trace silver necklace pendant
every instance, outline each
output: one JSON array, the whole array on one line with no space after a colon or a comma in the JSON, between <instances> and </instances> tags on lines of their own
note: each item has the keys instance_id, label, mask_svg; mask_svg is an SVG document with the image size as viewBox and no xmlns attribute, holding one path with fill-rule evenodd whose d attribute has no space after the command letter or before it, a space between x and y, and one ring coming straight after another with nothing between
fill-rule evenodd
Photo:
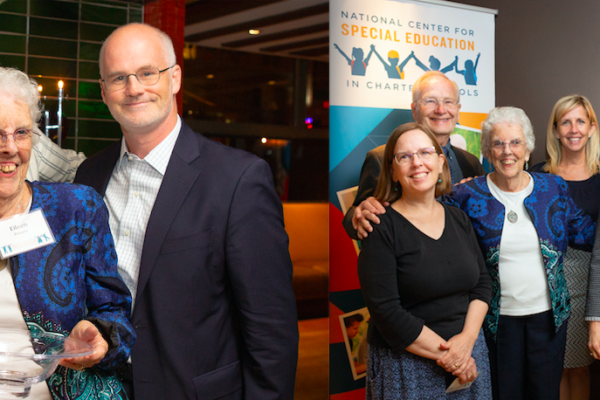
<instances>
[{"instance_id":1,"label":"silver necklace pendant","mask_svg":"<svg viewBox=\"0 0 600 400\"><path fill-rule=\"evenodd\" d=\"M518 217L517 213L511 210L507 215L507 217L508 221L512 223L516 223L518 219Z\"/></svg>"}]
</instances>

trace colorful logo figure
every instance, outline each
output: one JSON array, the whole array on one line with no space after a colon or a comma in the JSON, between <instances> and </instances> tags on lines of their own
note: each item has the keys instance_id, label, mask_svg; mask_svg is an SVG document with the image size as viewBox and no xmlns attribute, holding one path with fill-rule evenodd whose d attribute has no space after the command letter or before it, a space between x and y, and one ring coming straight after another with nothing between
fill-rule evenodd
<instances>
[{"instance_id":1,"label":"colorful logo figure","mask_svg":"<svg viewBox=\"0 0 600 400\"><path fill-rule=\"evenodd\" d=\"M373 46L371 46L371 50L366 58L363 61L364 53L361 48L353 47L352 52L352 60L341 50L337 44L334 44L334 46L341 54L347 61L351 68L352 75L364 76L366 72L366 67L367 67L371 56L373 52Z\"/></svg>"},{"instance_id":2,"label":"colorful logo figure","mask_svg":"<svg viewBox=\"0 0 600 400\"><path fill-rule=\"evenodd\" d=\"M415 59L415 64L425 71L439 71L445 74L446 73L452 71L455 67L459 57L455 57L454 61L450 64L442 69L440 69L441 65L441 61L432 55L429 58L429 64L430 62L429 68L425 65L415 56L412 57Z\"/></svg>"},{"instance_id":3,"label":"colorful logo figure","mask_svg":"<svg viewBox=\"0 0 600 400\"><path fill-rule=\"evenodd\" d=\"M466 60L464 65L465 69L463 70L458 70L456 63L455 65L455 72L464 76L466 85L477 85L477 79L476 70L480 56L479 52L474 65L472 60Z\"/></svg>"},{"instance_id":4,"label":"colorful logo figure","mask_svg":"<svg viewBox=\"0 0 600 400\"><path fill-rule=\"evenodd\" d=\"M411 58L414 58L414 51L410 53L410 54L403 62L399 64L399 55L397 51L393 50L388 52L388 56L389 64L382 58L376 50L374 45L371 45L371 51L374 52L383 65L387 73L389 78L396 79L404 79L404 72L403 70L405 66Z\"/></svg>"},{"instance_id":5,"label":"colorful logo figure","mask_svg":"<svg viewBox=\"0 0 600 400\"><path fill-rule=\"evenodd\" d=\"M51 240L46 234L44 234L35 237L38 239L38 243L40 243L47 242Z\"/></svg>"},{"instance_id":6,"label":"colorful logo figure","mask_svg":"<svg viewBox=\"0 0 600 400\"><path fill-rule=\"evenodd\" d=\"M370 51L365 59L363 48L352 47L352 60L334 42L334 46L345 59L351 67L351 71L352 75L365 76L367 67L373 52L381 62L390 79L405 79L404 67L413 58L416 65L424 71L439 71L445 74L453 70L458 74L463 76L467 85L477 85L477 76L476 71L481 53L479 53L475 61L469 60L465 61L463 70L458 70L458 56L455 56L454 61L445 67L440 69L441 65L441 61L432 54L429 58L429 67L417 58L413 50L400 64L400 58L399 54L395 49L388 52L388 64L377 51L374 44L370 44Z\"/></svg>"}]
</instances>

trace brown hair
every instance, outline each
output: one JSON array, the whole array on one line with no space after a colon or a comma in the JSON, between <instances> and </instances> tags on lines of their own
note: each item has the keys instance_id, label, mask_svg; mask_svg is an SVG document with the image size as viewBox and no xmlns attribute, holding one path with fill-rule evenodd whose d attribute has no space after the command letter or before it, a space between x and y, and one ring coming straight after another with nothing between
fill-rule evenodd
<instances>
[{"instance_id":1,"label":"brown hair","mask_svg":"<svg viewBox=\"0 0 600 400\"><path fill-rule=\"evenodd\" d=\"M380 202L393 202L397 200L401 197L401 191L397 191L397 184L392 179L392 163L394 160L394 149L398 140L402 134L412 130L419 130L426 134L431 140L436 150L437 154L443 154L442 149L435 136L426 126L413 122L400 125L391 134L386 144L382 166L377 185L373 196ZM440 175L441 181L436 184L435 196L437 197L451 192L451 176L447 161L443 165L443 170Z\"/></svg>"}]
</instances>

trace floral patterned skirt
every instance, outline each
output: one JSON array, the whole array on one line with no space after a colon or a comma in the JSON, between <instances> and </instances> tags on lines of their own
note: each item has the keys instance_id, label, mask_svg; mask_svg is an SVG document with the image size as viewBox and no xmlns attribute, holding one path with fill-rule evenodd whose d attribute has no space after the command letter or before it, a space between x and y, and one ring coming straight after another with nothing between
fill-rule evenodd
<instances>
[{"instance_id":1,"label":"floral patterned skirt","mask_svg":"<svg viewBox=\"0 0 600 400\"><path fill-rule=\"evenodd\" d=\"M426 399L483 400L492 399L490 371L488 352L482 330L474 347L472 354L477 366L478 376L469 388L446 394L447 380L448 375L444 369L437 365L435 360L430 360L405 351L400 354L391 349L369 346L369 353L367 365L366 390L366 400L419 400Z\"/></svg>"}]
</instances>

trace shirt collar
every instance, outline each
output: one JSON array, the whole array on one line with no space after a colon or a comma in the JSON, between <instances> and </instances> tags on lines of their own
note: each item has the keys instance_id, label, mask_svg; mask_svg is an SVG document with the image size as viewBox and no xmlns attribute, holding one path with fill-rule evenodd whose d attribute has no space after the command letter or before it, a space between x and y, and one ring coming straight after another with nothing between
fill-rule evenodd
<instances>
[{"instance_id":1,"label":"shirt collar","mask_svg":"<svg viewBox=\"0 0 600 400\"><path fill-rule=\"evenodd\" d=\"M451 142L452 141L448 140L447 144L443 146L442 145L442 149L446 150L447 151L453 150L451 148Z\"/></svg>"},{"instance_id":2,"label":"shirt collar","mask_svg":"<svg viewBox=\"0 0 600 400\"><path fill-rule=\"evenodd\" d=\"M164 175L181 128L182 123L180 117L177 115L177 121L175 126L171 132L143 159L146 162L162 175ZM121 141L121 146L119 160L116 167L119 169L123 168L129 155L127 144L124 136ZM137 158L138 157L132 154L130 155Z\"/></svg>"}]
</instances>

